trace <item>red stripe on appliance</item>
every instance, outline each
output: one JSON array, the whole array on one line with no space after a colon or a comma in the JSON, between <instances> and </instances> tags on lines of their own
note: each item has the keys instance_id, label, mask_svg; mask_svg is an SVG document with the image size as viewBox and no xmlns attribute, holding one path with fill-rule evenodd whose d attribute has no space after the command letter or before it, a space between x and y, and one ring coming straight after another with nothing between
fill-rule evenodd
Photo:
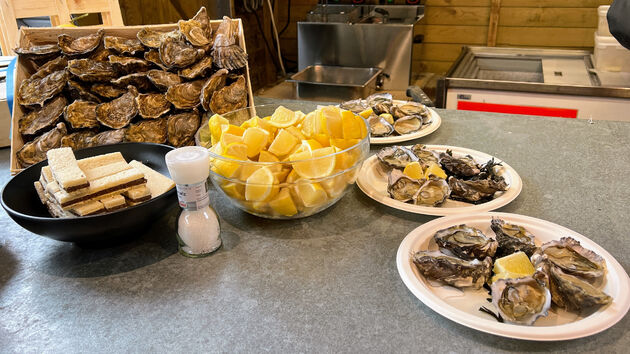
<instances>
[{"instance_id":1,"label":"red stripe on appliance","mask_svg":"<svg viewBox=\"0 0 630 354\"><path fill-rule=\"evenodd\" d=\"M554 117L573 118L577 118L578 110L574 109L528 106L500 104L463 101L458 101L457 106L457 110L479 111L486 112L503 113L516 114L533 115Z\"/></svg>"}]
</instances>

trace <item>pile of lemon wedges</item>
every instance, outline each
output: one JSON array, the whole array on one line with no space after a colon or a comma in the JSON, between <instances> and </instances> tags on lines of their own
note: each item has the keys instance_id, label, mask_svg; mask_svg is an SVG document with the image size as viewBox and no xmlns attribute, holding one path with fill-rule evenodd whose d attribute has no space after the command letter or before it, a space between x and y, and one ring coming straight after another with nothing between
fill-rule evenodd
<instances>
[{"instance_id":1,"label":"pile of lemon wedges","mask_svg":"<svg viewBox=\"0 0 630 354\"><path fill-rule=\"evenodd\" d=\"M208 123L211 152L230 159L212 158L212 171L228 179L221 183L222 190L249 210L256 213L287 217L293 216L305 210L318 208L340 195L348 184L354 183L357 163L361 157L361 149L348 149L359 144L368 134L364 119L360 116L334 106L325 107L306 114L279 106L272 115L262 118L255 116L239 125L230 124L229 120L218 114L212 116Z\"/></svg>"}]
</instances>

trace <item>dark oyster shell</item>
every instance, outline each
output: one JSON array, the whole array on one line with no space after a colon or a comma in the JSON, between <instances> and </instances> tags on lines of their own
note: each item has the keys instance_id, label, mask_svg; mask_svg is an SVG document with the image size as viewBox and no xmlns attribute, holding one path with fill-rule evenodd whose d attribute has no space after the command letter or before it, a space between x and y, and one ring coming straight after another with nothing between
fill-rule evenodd
<instances>
[{"instance_id":1,"label":"dark oyster shell","mask_svg":"<svg viewBox=\"0 0 630 354\"><path fill-rule=\"evenodd\" d=\"M91 138L95 136L96 132L92 130L85 130L81 131L78 131L65 136L61 139L61 147L69 147L73 150L76 150L92 146L90 143Z\"/></svg>"},{"instance_id":2,"label":"dark oyster shell","mask_svg":"<svg viewBox=\"0 0 630 354\"><path fill-rule=\"evenodd\" d=\"M43 106L44 102L61 92L65 86L68 76L67 72L64 70L58 70L42 78L28 79L22 81L17 93L18 102L22 105L36 105Z\"/></svg>"},{"instance_id":3,"label":"dark oyster shell","mask_svg":"<svg viewBox=\"0 0 630 354\"><path fill-rule=\"evenodd\" d=\"M248 57L244 50L236 44L237 30L238 24L234 22L228 17L224 16L222 22L217 30L212 49L212 56L215 63L219 68L223 68L231 70L235 70L245 67L247 64Z\"/></svg>"},{"instance_id":4,"label":"dark oyster shell","mask_svg":"<svg viewBox=\"0 0 630 354\"><path fill-rule=\"evenodd\" d=\"M167 137L167 123L166 118L159 118L161 119L142 120L138 123L132 124L127 129L125 133L125 141L134 142L166 143Z\"/></svg>"},{"instance_id":5,"label":"dark oyster shell","mask_svg":"<svg viewBox=\"0 0 630 354\"><path fill-rule=\"evenodd\" d=\"M68 133L64 123L58 123L55 127L49 131L34 139L33 141L26 143L17 151L16 156L18 161L23 169L31 165L46 159L46 154L49 150L60 147L62 137Z\"/></svg>"},{"instance_id":6,"label":"dark oyster shell","mask_svg":"<svg viewBox=\"0 0 630 354\"><path fill-rule=\"evenodd\" d=\"M488 237L479 229L462 224L437 231L433 237L442 252L449 253L466 260L479 259L483 259L487 257L494 257L498 245L497 241Z\"/></svg>"},{"instance_id":7,"label":"dark oyster shell","mask_svg":"<svg viewBox=\"0 0 630 354\"><path fill-rule=\"evenodd\" d=\"M169 87L173 86L177 84L181 83L181 78L177 74L162 70L154 70L156 69L147 71L147 77L155 87L162 91L167 91Z\"/></svg>"},{"instance_id":8,"label":"dark oyster shell","mask_svg":"<svg viewBox=\"0 0 630 354\"><path fill-rule=\"evenodd\" d=\"M66 68L68 61L64 56L61 56L49 61L45 64L38 68L38 70L32 75L28 78L33 79L42 78L47 76L54 72L62 70Z\"/></svg>"},{"instance_id":9,"label":"dark oyster shell","mask_svg":"<svg viewBox=\"0 0 630 354\"><path fill-rule=\"evenodd\" d=\"M58 96L49 101L41 108L30 112L24 116L19 120L18 129L21 134L27 136L33 136L50 129L56 125L59 121L67 102L64 96Z\"/></svg>"},{"instance_id":10,"label":"dark oyster shell","mask_svg":"<svg viewBox=\"0 0 630 354\"><path fill-rule=\"evenodd\" d=\"M226 86L215 92L212 95L210 103L210 107L213 113L222 114L242 108L247 107L247 93L245 79L241 74L235 82L228 86Z\"/></svg>"},{"instance_id":11,"label":"dark oyster shell","mask_svg":"<svg viewBox=\"0 0 630 354\"><path fill-rule=\"evenodd\" d=\"M19 47L14 49L15 53L21 56L32 57L49 57L57 54L61 51L57 43L51 43L49 44L33 45L29 47L25 48Z\"/></svg>"},{"instance_id":12,"label":"dark oyster shell","mask_svg":"<svg viewBox=\"0 0 630 354\"><path fill-rule=\"evenodd\" d=\"M90 138L88 141L89 146L96 146L116 144L123 142L126 129L118 129L114 130L108 130L100 133Z\"/></svg>"},{"instance_id":13,"label":"dark oyster shell","mask_svg":"<svg viewBox=\"0 0 630 354\"><path fill-rule=\"evenodd\" d=\"M77 38L64 34L58 35L58 45L62 52L67 55L80 55L89 53L93 51L98 47L100 43L104 33L104 29L100 29L95 33L91 34L87 36Z\"/></svg>"},{"instance_id":14,"label":"dark oyster shell","mask_svg":"<svg viewBox=\"0 0 630 354\"><path fill-rule=\"evenodd\" d=\"M153 86L147 77L147 72L137 72L139 73L134 73L119 77L119 78L111 81L111 83L117 86L122 87L126 87L130 85L135 86L138 90L145 91L152 89Z\"/></svg>"},{"instance_id":15,"label":"dark oyster shell","mask_svg":"<svg viewBox=\"0 0 630 354\"><path fill-rule=\"evenodd\" d=\"M134 55L138 52L142 52L145 49L141 42L137 39L130 39L121 37L113 36L105 36L103 39L104 44L104 48L109 49L121 54L125 54Z\"/></svg>"},{"instance_id":16,"label":"dark oyster shell","mask_svg":"<svg viewBox=\"0 0 630 354\"><path fill-rule=\"evenodd\" d=\"M202 89L200 98L202 107L207 111L210 110L210 104L213 93L218 90L224 87L226 83L227 78L228 70L224 69L220 69L212 75L204 85Z\"/></svg>"},{"instance_id":17,"label":"dark oyster shell","mask_svg":"<svg viewBox=\"0 0 630 354\"><path fill-rule=\"evenodd\" d=\"M196 80L198 81L186 82L169 87L166 93L166 99L179 109L191 109L197 107L200 103L200 96L201 90L205 82L204 80Z\"/></svg>"},{"instance_id":18,"label":"dark oyster shell","mask_svg":"<svg viewBox=\"0 0 630 354\"><path fill-rule=\"evenodd\" d=\"M493 198L496 192L505 191L509 188L503 178L496 180L491 179L473 180L463 180L452 176L448 178L448 183L451 189L451 199L459 200L474 203L479 203Z\"/></svg>"},{"instance_id":19,"label":"dark oyster shell","mask_svg":"<svg viewBox=\"0 0 630 354\"><path fill-rule=\"evenodd\" d=\"M139 58L118 56L114 55L110 55L108 58L109 62L113 64L116 69L122 72L128 73L137 72L142 72L147 71L150 67L150 63L147 61Z\"/></svg>"},{"instance_id":20,"label":"dark oyster shell","mask_svg":"<svg viewBox=\"0 0 630 354\"><path fill-rule=\"evenodd\" d=\"M527 254L528 258L532 256L536 249L535 238L528 230L521 226L507 223L501 219L493 217L491 223L491 227L495 234L498 243L498 247L496 255L498 257L502 257L521 251Z\"/></svg>"},{"instance_id":21,"label":"dark oyster shell","mask_svg":"<svg viewBox=\"0 0 630 354\"><path fill-rule=\"evenodd\" d=\"M96 83L91 86L91 91L107 99L111 99L119 97L127 91L126 89L115 86L111 84L105 83Z\"/></svg>"},{"instance_id":22,"label":"dark oyster shell","mask_svg":"<svg viewBox=\"0 0 630 354\"><path fill-rule=\"evenodd\" d=\"M543 261L548 262L554 266L559 268L564 272L587 280L592 283L597 283L602 281L606 273L606 264L604 259L596 253L581 246L580 242L570 237L563 237L559 240L554 240L546 243L541 246L532 257L532 261L537 264Z\"/></svg>"},{"instance_id":23,"label":"dark oyster shell","mask_svg":"<svg viewBox=\"0 0 630 354\"><path fill-rule=\"evenodd\" d=\"M88 90L84 85L79 82L72 80L68 80L67 91L70 97L74 100L84 100L99 103L101 103L101 99Z\"/></svg>"},{"instance_id":24,"label":"dark oyster shell","mask_svg":"<svg viewBox=\"0 0 630 354\"><path fill-rule=\"evenodd\" d=\"M208 39L212 39L212 28L210 24L210 19L204 6L202 6L192 19L198 21L201 25L205 33L205 37Z\"/></svg>"},{"instance_id":25,"label":"dark oyster shell","mask_svg":"<svg viewBox=\"0 0 630 354\"><path fill-rule=\"evenodd\" d=\"M156 65L162 69L164 70L168 70L168 69L162 62L160 58L159 52L153 49L149 51L144 53L144 59Z\"/></svg>"},{"instance_id":26,"label":"dark oyster shell","mask_svg":"<svg viewBox=\"0 0 630 354\"><path fill-rule=\"evenodd\" d=\"M163 39L159 49L159 56L162 63L169 68L184 68L198 61L205 53L203 49L197 49L183 41L171 37Z\"/></svg>"},{"instance_id":27,"label":"dark oyster shell","mask_svg":"<svg viewBox=\"0 0 630 354\"><path fill-rule=\"evenodd\" d=\"M88 82L105 81L109 81L117 76L117 72L111 63L102 61L97 61L90 59L77 59L68 61L68 71L73 75L79 78L80 80Z\"/></svg>"},{"instance_id":28,"label":"dark oyster shell","mask_svg":"<svg viewBox=\"0 0 630 354\"><path fill-rule=\"evenodd\" d=\"M124 94L120 97L109 102L98 105L96 109L97 120L105 126L115 129L119 129L127 126L130 122L138 113L135 98L138 94L137 88L130 86L128 88L128 92Z\"/></svg>"},{"instance_id":29,"label":"dark oyster shell","mask_svg":"<svg viewBox=\"0 0 630 354\"><path fill-rule=\"evenodd\" d=\"M411 150L416 157L418 158L418 162L421 164L423 168L427 168L430 164L439 164L439 155L435 151L427 149L424 145L420 144L416 144L411 147Z\"/></svg>"},{"instance_id":30,"label":"dark oyster shell","mask_svg":"<svg viewBox=\"0 0 630 354\"><path fill-rule=\"evenodd\" d=\"M608 304L612 302L612 298L599 289L588 282L576 276L568 274L561 269L553 265L548 265L547 272L553 302L560 307L570 310L578 311Z\"/></svg>"},{"instance_id":31,"label":"dark oyster shell","mask_svg":"<svg viewBox=\"0 0 630 354\"><path fill-rule=\"evenodd\" d=\"M205 29L199 21L192 19L186 21L184 20L178 20L178 26L180 31L185 37L193 46L202 47L207 46L210 42L210 38L207 37L207 34Z\"/></svg>"},{"instance_id":32,"label":"dark oyster shell","mask_svg":"<svg viewBox=\"0 0 630 354\"><path fill-rule=\"evenodd\" d=\"M460 158L453 157L451 151L447 149L447 152L439 155L441 164L444 169L452 174L456 176L463 177L469 177L477 175L481 172L480 167L476 162L471 156L460 157Z\"/></svg>"},{"instance_id":33,"label":"dark oyster shell","mask_svg":"<svg viewBox=\"0 0 630 354\"><path fill-rule=\"evenodd\" d=\"M99 61L109 61L109 57L110 55L114 55L115 53L110 50L103 47L100 47L92 53L88 58L92 60Z\"/></svg>"},{"instance_id":34,"label":"dark oyster shell","mask_svg":"<svg viewBox=\"0 0 630 354\"><path fill-rule=\"evenodd\" d=\"M404 174L398 169L393 169L388 177L388 186L387 190L391 198L402 202L406 202L411 201L418 191L423 184L424 180L416 180L412 179Z\"/></svg>"},{"instance_id":35,"label":"dark oyster shell","mask_svg":"<svg viewBox=\"0 0 630 354\"><path fill-rule=\"evenodd\" d=\"M180 70L179 73L180 76L187 79L192 79L196 78L200 76L205 76L207 72L211 71L212 65L212 56L205 56L201 60L187 68Z\"/></svg>"},{"instance_id":36,"label":"dark oyster shell","mask_svg":"<svg viewBox=\"0 0 630 354\"><path fill-rule=\"evenodd\" d=\"M152 93L148 94L140 94L135 98L139 113L141 117L149 119L157 118L170 111L171 103L166 99L165 94L159 93Z\"/></svg>"},{"instance_id":37,"label":"dark oyster shell","mask_svg":"<svg viewBox=\"0 0 630 354\"><path fill-rule=\"evenodd\" d=\"M186 146L194 136L200 125L200 118L198 112L194 111L192 112L186 112L169 116L167 121L168 139L168 143L176 147Z\"/></svg>"},{"instance_id":38,"label":"dark oyster shell","mask_svg":"<svg viewBox=\"0 0 630 354\"><path fill-rule=\"evenodd\" d=\"M158 49L165 38L171 37L176 38L180 38L181 34L179 30L175 30L168 32L163 32L157 31L146 27L137 32L137 36L138 40L147 47L150 48Z\"/></svg>"},{"instance_id":39,"label":"dark oyster shell","mask_svg":"<svg viewBox=\"0 0 630 354\"><path fill-rule=\"evenodd\" d=\"M96 118L96 108L99 104L87 101L77 100L66 107L64 111L64 118L70 125L73 129L88 128L95 128L99 126L99 124Z\"/></svg>"},{"instance_id":40,"label":"dark oyster shell","mask_svg":"<svg viewBox=\"0 0 630 354\"><path fill-rule=\"evenodd\" d=\"M468 261L446 255L439 252L418 251L412 256L412 260L424 277L428 279L436 281L459 288L465 288L470 287L476 289L480 289L489 278L492 270L492 259L488 257L481 261L477 259Z\"/></svg>"}]
</instances>

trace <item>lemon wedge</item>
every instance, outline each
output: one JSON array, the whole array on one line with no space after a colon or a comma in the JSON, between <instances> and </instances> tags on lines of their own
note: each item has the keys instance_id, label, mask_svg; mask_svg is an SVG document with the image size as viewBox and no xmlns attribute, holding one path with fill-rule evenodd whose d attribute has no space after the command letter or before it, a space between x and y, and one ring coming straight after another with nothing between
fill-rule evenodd
<instances>
[{"instance_id":1,"label":"lemon wedge","mask_svg":"<svg viewBox=\"0 0 630 354\"><path fill-rule=\"evenodd\" d=\"M243 141L247 148L247 156L251 158L255 157L257 155L266 147L269 140L269 132L261 128L257 127L250 127L245 130L243 134Z\"/></svg>"},{"instance_id":2,"label":"lemon wedge","mask_svg":"<svg viewBox=\"0 0 630 354\"><path fill-rule=\"evenodd\" d=\"M220 137L219 141L223 147L227 147L229 145L233 143L242 143L243 141L242 137L240 136L229 133L223 133Z\"/></svg>"},{"instance_id":3,"label":"lemon wedge","mask_svg":"<svg viewBox=\"0 0 630 354\"><path fill-rule=\"evenodd\" d=\"M417 160L406 165L403 171L403 175L404 174L410 178L415 179L420 179L424 177L422 167Z\"/></svg>"},{"instance_id":4,"label":"lemon wedge","mask_svg":"<svg viewBox=\"0 0 630 354\"><path fill-rule=\"evenodd\" d=\"M349 111L342 111L342 131L344 139L363 139L362 130L363 121L360 116L356 116L353 112Z\"/></svg>"},{"instance_id":5,"label":"lemon wedge","mask_svg":"<svg viewBox=\"0 0 630 354\"><path fill-rule=\"evenodd\" d=\"M517 252L510 255L497 259L494 264L493 271L495 274L490 281L493 282L499 279L508 279L525 277L534 274L535 270L527 255L523 252Z\"/></svg>"},{"instance_id":6,"label":"lemon wedge","mask_svg":"<svg viewBox=\"0 0 630 354\"><path fill-rule=\"evenodd\" d=\"M322 119L325 123L326 132L330 138L343 138L343 130L342 117L341 112L339 108L334 106L326 106L321 109L322 115Z\"/></svg>"},{"instance_id":7,"label":"lemon wedge","mask_svg":"<svg viewBox=\"0 0 630 354\"><path fill-rule=\"evenodd\" d=\"M273 200L269 201L269 205L273 212L276 214L284 216L292 216L298 213L297 208L292 198L288 188L282 188Z\"/></svg>"},{"instance_id":8,"label":"lemon wedge","mask_svg":"<svg viewBox=\"0 0 630 354\"><path fill-rule=\"evenodd\" d=\"M320 133L321 127L321 122L319 118L320 110L316 110L309 113L303 118L301 125L301 130L305 137L309 138L313 138L315 135Z\"/></svg>"},{"instance_id":9,"label":"lemon wedge","mask_svg":"<svg viewBox=\"0 0 630 354\"><path fill-rule=\"evenodd\" d=\"M308 183L299 183L295 186L295 190L296 194L300 199L302 203L305 207L315 207L320 205L328 200L328 197L325 190L323 188L319 183Z\"/></svg>"},{"instance_id":10,"label":"lemon wedge","mask_svg":"<svg viewBox=\"0 0 630 354\"><path fill-rule=\"evenodd\" d=\"M289 154L298 143L300 141L294 135L282 128L277 134L275 138L269 147L268 151L277 156L283 156Z\"/></svg>"},{"instance_id":11,"label":"lemon wedge","mask_svg":"<svg viewBox=\"0 0 630 354\"><path fill-rule=\"evenodd\" d=\"M248 201L264 201L271 193L273 186L274 180L274 176L270 169L266 167L261 167L249 176L246 181L245 192L245 199Z\"/></svg>"},{"instance_id":12,"label":"lemon wedge","mask_svg":"<svg viewBox=\"0 0 630 354\"><path fill-rule=\"evenodd\" d=\"M224 184L221 188L225 194L232 198L241 200L244 199L244 187L242 184L238 184L233 182L229 182L229 183Z\"/></svg>"},{"instance_id":13,"label":"lemon wedge","mask_svg":"<svg viewBox=\"0 0 630 354\"><path fill-rule=\"evenodd\" d=\"M359 113L360 116L366 119L372 115L373 113L373 109L371 108L369 108Z\"/></svg>"},{"instance_id":14,"label":"lemon wedge","mask_svg":"<svg viewBox=\"0 0 630 354\"><path fill-rule=\"evenodd\" d=\"M312 153L304 152L294 154L290 156L290 161L307 160L305 161L295 162L293 165L294 170L303 178L312 179L325 177L331 174L335 167L335 147L324 147L312 151Z\"/></svg>"},{"instance_id":15,"label":"lemon wedge","mask_svg":"<svg viewBox=\"0 0 630 354\"><path fill-rule=\"evenodd\" d=\"M245 129L239 126L234 125L230 124L227 125L223 124L225 125L221 125L222 134L226 134L227 133L232 134L238 136L243 136Z\"/></svg>"},{"instance_id":16,"label":"lemon wedge","mask_svg":"<svg viewBox=\"0 0 630 354\"><path fill-rule=\"evenodd\" d=\"M208 124L211 136L211 144L214 145L218 142L221 137L222 133L222 125L229 125L229 121L220 115L219 114L215 114L209 119Z\"/></svg>"},{"instance_id":17,"label":"lemon wedge","mask_svg":"<svg viewBox=\"0 0 630 354\"><path fill-rule=\"evenodd\" d=\"M438 165L434 163L431 163L426 169L424 173L424 179L428 179L432 176L433 176L444 179L448 178L444 170Z\"/></svg>"},{"instance_id":18,"label":"lemon wedge","mask_svg":"<svg viewBox=\"0 0 630 354\"><path fill-rule=\"evenodd\" d=\"M222 155L228 157L239 160L243 160L243 161L247 160L247 154L248 148L246 144L239 142L234 142L227 145L224 149Z\"/></svg>"},{"instance_id":19,"label":"lemon wedge","mask_svg":"<svg viewBox=\"0 0 630 354\"><path fill-rule=\"evenodd\" d=\"M299 117L293 111L286 108L280 105L274 112L268 122L273 126L279 128L286 128L291 126L295 124Z\"/></svg>"}]
</instances>

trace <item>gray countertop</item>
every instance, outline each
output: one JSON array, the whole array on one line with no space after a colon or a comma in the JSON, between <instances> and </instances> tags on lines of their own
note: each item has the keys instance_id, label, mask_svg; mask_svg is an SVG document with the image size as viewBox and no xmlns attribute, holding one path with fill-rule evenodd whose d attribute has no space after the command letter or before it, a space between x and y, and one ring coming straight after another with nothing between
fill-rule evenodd
<instances>
[{"instance_id":1,"label":"gray countertop","mask_svg":"<svg viewBox=\"0 0 630 354\"><path fill-rule=\"evenodd\" d=\"M529 351L622 353L630 347L630 316L626 316L612 328L591 337L571 341L544 343L508 339L476 331L455 323L430 310L405 287L398 274L394 257L401 240L413 229L435 217L410 214L379 205L366 196L355 186L340 202L319 214L296 221L273 221L251 216L233 207L215 191L211 192L211 202L221 218L223 248L205 259L188 259L178 254L175 233L176 208L155 223L147 233L126 244L104 249L89 249L40 237L20 228L2 211L0 220L0 352L217 352L339 352L456 352L467 353ZM528 215L563 225L588 237L606 249L630 272L629 202L630 198L630 123L597 121L593 124L580 120L438 110L444 121L440 129L416 142L466 147L490 154L508 162L522 176L524 187L520 197L498 211ZM1 186L9 179L9 149L0 149Z\"/></svg>"}]
</instances>

